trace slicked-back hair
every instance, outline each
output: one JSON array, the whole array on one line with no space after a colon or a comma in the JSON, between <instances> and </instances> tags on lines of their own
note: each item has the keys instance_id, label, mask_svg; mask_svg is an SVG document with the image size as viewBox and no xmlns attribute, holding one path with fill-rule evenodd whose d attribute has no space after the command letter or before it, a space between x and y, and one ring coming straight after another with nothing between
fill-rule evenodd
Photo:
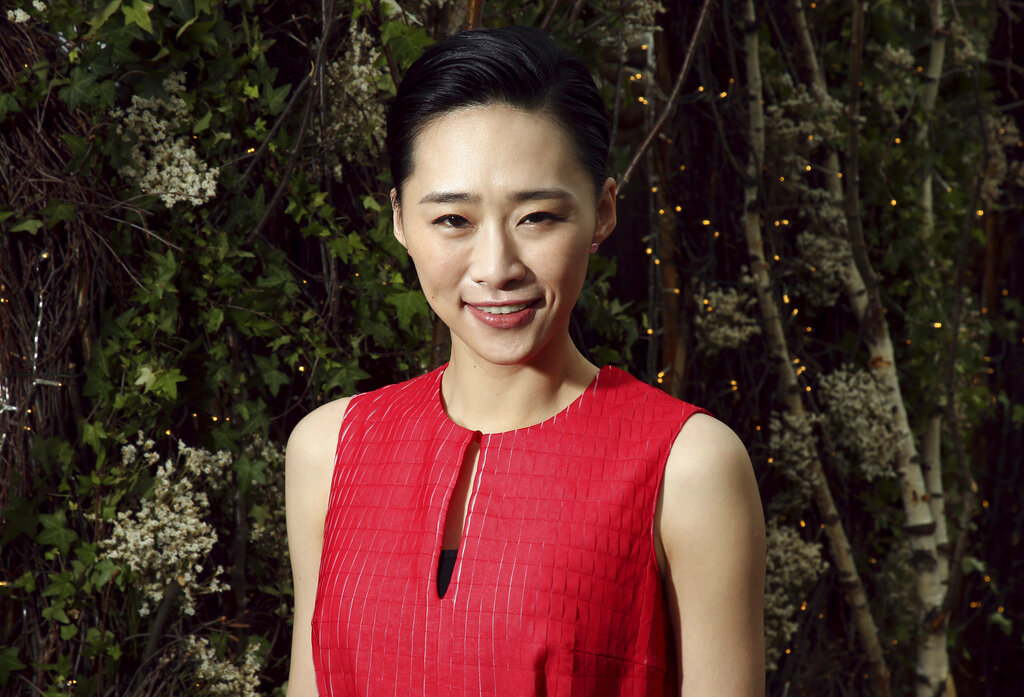
<instances>
[{"instance_id":1,"label":"slicked-back hair","mask_svg":"<svg viewBox=\"0 0 1024 697\"><path fill-rule=\"evenodd\" d=\"M593 179L596 197L600 195L605 180L610 141L610 130L605 105L586 66L545 32L537 28L513 26L495 29L475 29L461 32L428 47L409 69L401 81L389 110L387 122L387 143L393 183L399 195L414 166L414 145L417 137L431 120L463 108L499 104L527 112L544 114L563 128L570 138L580 162Z\"/></svg>"}]
</instances>

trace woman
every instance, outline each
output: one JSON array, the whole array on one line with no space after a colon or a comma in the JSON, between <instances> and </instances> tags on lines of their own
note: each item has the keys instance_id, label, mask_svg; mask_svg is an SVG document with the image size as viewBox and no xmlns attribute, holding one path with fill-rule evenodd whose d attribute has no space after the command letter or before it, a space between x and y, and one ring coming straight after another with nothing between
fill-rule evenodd
<instances>
[{"instance_id":1,"label":"woman","mask_svg":"<svg viewBox=\"0 0 1024 697\"><path fill-rule=\"evenodd\" d=\"M764 521L749 458L734 433L713 418L611 367L596 368L575 348L567 332L570 312L581 290L589 258L615 226L615 181L604 176L610 138L604 108L587 69L538 29L510 28L465 32L433 46L408 70L387 121L395 236L411 255L427 300L453 335L450 363L422 377L319 407L296 426L287 448L287 514L295 593L294 641L288 695L516 694L743 696L763 694Z\"/></svg>"}]
</instances>

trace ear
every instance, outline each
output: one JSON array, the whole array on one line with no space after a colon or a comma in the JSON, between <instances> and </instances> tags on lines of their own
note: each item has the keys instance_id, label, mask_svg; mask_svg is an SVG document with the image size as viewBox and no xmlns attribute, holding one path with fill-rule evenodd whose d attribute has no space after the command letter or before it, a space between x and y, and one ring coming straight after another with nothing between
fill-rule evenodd
<instances>
[{"instance_id":1,"label":"ear","mask_svg":"<svg viewBox=\"0 0 1024 697\"><path fill-rule=\"evenodd\" d=\"M398 242L408 251L408 245L405 237L401 206L398 197L397 190L393 188L390 193L393 212L393 217L394 235Z\"/></svg>"},{"instance_id":2,"label":"ear","mask_svg":"<svg viewBox=\"0 0 1024 697\"><path fill-rule=\"evenodd\" d=\"M616 202L617 185L614 179L609 177L604 183L601 194L597 203L597 213L593 243L600 244L611 234L615 227L617 221Z\"/></svg>"}]
</instances>

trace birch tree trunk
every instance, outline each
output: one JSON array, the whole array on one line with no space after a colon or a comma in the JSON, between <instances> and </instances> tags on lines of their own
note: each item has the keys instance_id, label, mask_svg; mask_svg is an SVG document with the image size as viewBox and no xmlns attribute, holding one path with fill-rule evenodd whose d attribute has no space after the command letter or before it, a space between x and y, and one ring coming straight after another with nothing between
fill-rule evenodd
<instances>
[{"instance_id":1,"label":"birch tree trunk","mask_svg":"<svg viewBox=\"0 0 1024 697\"><path fill-rule=\"evenodd\" d=\"M768 265L765 257L758 200L764 149L764 117L762 101L762 84L758 50L758 26L753 0L745 0L743 7L745 63L747 83L746 97L749 120L750 151L747 160L744 185L744 209L743 223L750 261L750 267L772 357L777 366L783 398L789 412L797 417L806 418L806 409L786 341L778 305L772 292ZM811 464L812 487L816 504L823 518L833 558L840 575L840 584L852 610L859 639L863 645L876 694L886 696L890 694L889 675L874 619L871 614L867 596L853 557L852 549L844 529L820 458L814 457Z\"/></svg>"},{"instance_id":2,"label":"birch tree trunk","mask_svg":"<svg viewBox=\"0 0 1024 697\"><path fill-rule=\"evenodd\" d=\"M920 697L935 697L945 684L948 671L948 653L945 643L946 621L942 609L946 585L940 573L935 521L917 450L899 383L889 326L885 318L877 278L868 256L861 221L858 168L860 71L863 47L864 5L861 0L855 0L853 7L853 59L851 65L846 173L839 169L838 157L832 150L827 159L829 169L835 167L837 181L829 187L839 188L839 173L843 173L847 188L838 196L844 204L853 257L844 274L846 293L856 316L864 328L864 337L870 355L869 365L892 409L894 430L897 434L897 471L899 475L901 498L906 518L906 531L912 550L917 592L921 605L922 640L918 644L916 694ZM814 89L824 94L826 87L813 47L801 0L792 0L791 5L800 48ZM945 42L937 46L933 43L929 63L929 75L936 78L927 87L925 96L934 110ZM941 21L941 0L931 0L932 22ZM926 203L930 215L930 193ZM930 176L924 183L931 189Z\"/></svg>"}]
</instances>

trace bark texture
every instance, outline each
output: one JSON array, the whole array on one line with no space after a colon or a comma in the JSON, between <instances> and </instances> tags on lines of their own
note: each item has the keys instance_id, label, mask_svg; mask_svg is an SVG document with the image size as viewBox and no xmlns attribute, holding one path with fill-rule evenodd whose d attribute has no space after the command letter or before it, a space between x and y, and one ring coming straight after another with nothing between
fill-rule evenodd
<instances>
[{"instance_id":1,"label":"bark texture","mask_svg":"<svg viewBox=\"0 0 1024 697\"><path fill-rule=\"evenodd\" d=\"M758 48L758 28L753 0L744 0L744 40L747 87L746 97L749 119L750 152L747 159L744 190L744 230L750 258L750 267L771 353L777 367L784 401L790 414L806 419L807 412L785 336L778 305L772 292L769 266L765 257L758 200L764 149L764 116L762 102L762 84ZM812 487L816 504L823 519L833 558L839 571L841 585L852 610L858 637L864 648L876 695L890 695L889 671L886 665L877 627L871 614L867 595L853 556L851 545L844 529L820 457L815 457L811 463Z\"/></svg>"}]
</instances>

